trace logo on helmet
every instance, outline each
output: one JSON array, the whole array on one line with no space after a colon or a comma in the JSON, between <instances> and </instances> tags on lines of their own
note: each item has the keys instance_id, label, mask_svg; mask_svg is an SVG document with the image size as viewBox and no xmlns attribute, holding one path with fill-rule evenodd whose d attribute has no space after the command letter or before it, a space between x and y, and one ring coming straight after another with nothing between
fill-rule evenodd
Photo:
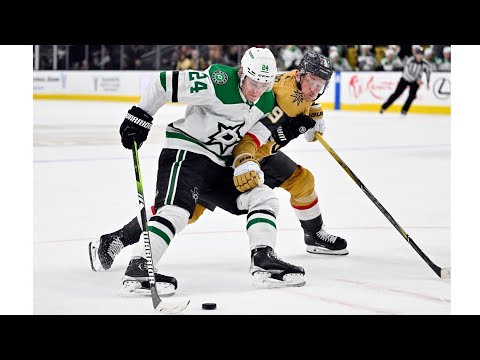
<instances>
[{"instance_id":1,"label":"logo on helmet","mask_svg":"<svg viewBox=\"0 0 480 360\"><path fill-rule=\"evenodd\" d=\"M276 61L274 55L269 49L263 48L257 48L253 47L245 53L241 60L241 65L240 86L241 86L246 75L253 80L265 83L273 83L277 70Z\"/></svg>"}]
</instances>

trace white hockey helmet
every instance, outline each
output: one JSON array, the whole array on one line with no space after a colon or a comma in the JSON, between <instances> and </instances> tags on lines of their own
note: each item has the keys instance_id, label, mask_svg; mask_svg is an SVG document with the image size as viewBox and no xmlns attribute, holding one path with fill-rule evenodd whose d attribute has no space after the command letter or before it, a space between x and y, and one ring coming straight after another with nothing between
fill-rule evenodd
<instances>
[{"instance_id":1,"label":"white hockey helmet","mask_svg":"<svg viewBox=\"0 0 480 360\"><path fill-rule=\"evenodd\" d=\"M255 81L263 83L273 84L277 71L276 61L272 52L266 48L261 48L251 47L246 51L241 60L241 66L242 70L240 80L240 87L242 86L244 78L246 76Z\"/></svg>"}]
</instances>

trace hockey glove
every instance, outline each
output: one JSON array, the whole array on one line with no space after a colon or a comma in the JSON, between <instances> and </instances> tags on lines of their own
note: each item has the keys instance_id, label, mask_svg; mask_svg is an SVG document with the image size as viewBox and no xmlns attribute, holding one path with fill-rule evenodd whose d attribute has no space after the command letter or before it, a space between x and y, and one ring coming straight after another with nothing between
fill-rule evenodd
<instances>
[{"instance_id":1,"label":"hockey glove","mask_svg":"<svg viewBox=\"0 0 480 360\"><path fill-rule=\"evenodd\" d=\"M250 190L264 183L264 173L260 168L259 163L252 155L248 154L240 154L234 161L234 184L238 191L243 192Z\"/></svg>"},{"instance_id":2,"label":"hockey glove","mask_svg":"<svg viewBox=\"0 0 480 360\"><path fill-rule=\"evenodd\" d=\"M323 118L323 110L320 103L314 103L311 107L309 115L311 118L315 120L315 126L307 131L305 134L305 137L308 142L311 142L316 141L315 134L315 132L319 132L322 136L325 131L326 127L325 122Z\"/></svg>"},{"instance_id":3,"label":"hockey glove","mask_svg":"<svg viewBox=\"0 0 480 360\"><path fill-rule=\"evenodd\" d=\"M153 117L140 108L135 106L133 106L128 112L123 122L120 127L121 140L124 147L128 149L132 149L134 140L137 142L137 147L140 148L143 143L147 138L149 132L152 125Z\"/></svg>"},{"instance_id":4,"label":"hockey glove","mask_svg":"<svg viewBox=\"0 0 480 360\"><path fill-rule=\"evenodd\" d=\"M294 118L290 118L286 121L277 127L275 129L272 133L272 137L278 145L282 147L286 146L290 141L296 138L301 134L305 133L309 129L315 127L315 121L310 117L306 115L300 115Z\"/></svg>"}]
</instances>

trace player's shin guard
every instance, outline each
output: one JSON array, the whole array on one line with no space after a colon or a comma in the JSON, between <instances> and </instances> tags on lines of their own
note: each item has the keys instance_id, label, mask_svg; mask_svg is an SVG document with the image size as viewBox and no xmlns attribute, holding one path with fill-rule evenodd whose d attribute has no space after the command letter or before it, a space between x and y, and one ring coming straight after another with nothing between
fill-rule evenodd
<instances>
[{"instance_id":1,"label":"player's shin guard","mask_svg":"<svg viewBox=\"0 0 480 360\"><path fill-rule=\"evenodd\" d=\"M150 249L155 273L156 285L159 295L172 295L175 291L177 286L176 281L173 277L163 275L156 273L156 265L165 253L171 241L176 234L184 229L187 224L189 215L188 211L177 206L167 205L158 210L148 221L148 227L150 242ZM132 258L122 280L122 287L119 293L124 296L129 296L132 294L150 293L149 280L144 241L139 241L135 246L133 250Z\"/></svg>"},{"instance_id":2,"label":"player's shin guard","mask_svg":"<svg viewBox=\"0 0 480 360\"><path fill-rule=\"evenodd\" d=\"M174 236L185 228L188 222L189 214L187 210L173 205L165 205L157 211L155 215L152 216L148 222L148 226L150 241L152 255L152 259L154 266L157 264L166 251L170 243ZM145 248L143 241L139 241L135 246L133 250L132 256L138 256L146 259Z\"/></svg>"},{"instance_id":3,"label":"player's shin guard","mask_svg":"<svg viewBox=\"0 0 480 360\"><path fill-rule=\"evenodd\" d=\"M249 237L251 253L251 260L250 273L254 278L254 286L264 288L294 286L303 286L305 283L303 268L292 265L283 261L275 254L274 250L276 243L276 215L278 214L279 204L278 199L272 189L265 186L258 186L247 193L240 196L237 200L237 204L240 209L248 209L247 222L247 232Z\"/></svg>"},{"instance_id":4,"label":"player's shin guard","mask_svg":"<svg viewBox=\"0 0 480 360\"><path fill-rule=\"evenodd\" d=\"M273 190L265 185L261 185L241 195L237 199L237 205L240 210L248 210L247 221L246 227L250 243L250 249L263 245L275 248L276 242L276 217L279 207L279 202Z\"/></svg>"}]
</instances>

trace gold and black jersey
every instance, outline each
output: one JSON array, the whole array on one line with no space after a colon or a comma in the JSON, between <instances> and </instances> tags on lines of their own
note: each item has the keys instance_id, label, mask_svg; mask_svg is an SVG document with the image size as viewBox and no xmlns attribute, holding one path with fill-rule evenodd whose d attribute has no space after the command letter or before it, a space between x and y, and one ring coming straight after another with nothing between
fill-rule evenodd
<instances>
[{"instance_id":1,"label":"gold and black jersey","mask_svg":"<svg viewBox=\"0 0 480 360\"><path fill-rule=\"evenodd\" d=\"M291 71L286 73L277 75L273 88L274 96L275 94L275 105L268 119L273 123L279 125L290 117L291 118L303 114L308 115L312 103L306 100L302 92L298 88L295 77L295 71Z\"/></svg>"},{"instance_id":2,"label":"gold and black jersey","mask_svg":"<svg viewBox=\"0 0 480 360\"><path fill-rule=\"evenodd\" d=\"M277 75L273 88L273 92L275 96L275 105L271 113L265 118L261 120L262 124L272 131L277 127L289 119L304 114L316 119L323 117L323 111L320 104L306 100L303 94L298 88L295 77L295 71L290 71L285 73ZM258 160L277 152L281 148L275 141L271 140L266 143L259 148L256 147L256 143L247 133L234 150L234 158L240 154L248 153L255 156Z\"/></svg>"}]
</instances>

